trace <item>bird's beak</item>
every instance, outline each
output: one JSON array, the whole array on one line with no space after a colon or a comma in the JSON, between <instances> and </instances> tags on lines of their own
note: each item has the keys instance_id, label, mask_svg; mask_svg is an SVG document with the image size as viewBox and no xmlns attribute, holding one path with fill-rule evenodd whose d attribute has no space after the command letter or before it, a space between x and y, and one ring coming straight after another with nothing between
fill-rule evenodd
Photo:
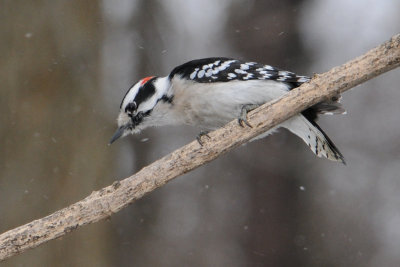
<instances>
[{"instance_id":1,"label":"bird's beak","mask_svg":"<svg viewBox=\"0 0 400 267\"><path fill-rule=\"evenodd\" d=\"M127 127L128 126L122 126L118 128L112 137L109 142L109 145L111 145L111 144L122 136L124 132Z\"/></svg>"}]
</instances>

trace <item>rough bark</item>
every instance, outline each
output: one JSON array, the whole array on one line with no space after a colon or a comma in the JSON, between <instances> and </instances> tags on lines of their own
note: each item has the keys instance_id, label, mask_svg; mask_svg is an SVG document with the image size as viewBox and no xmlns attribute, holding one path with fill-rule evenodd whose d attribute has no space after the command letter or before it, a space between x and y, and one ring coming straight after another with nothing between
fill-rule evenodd
<instances>
[{"instance_id":1,"label":"rough bark","mask_svg":"<svg viewBox=\"0 0 400 267\"><path fill-rule=\"evenodd\" d=\"M264 105L249 114L249 121L253 128L241 128L236 121L232 121L224 127L209 134L211 138L203 140L205 145L201 146L195 141L169 154L122 181L117 181L109 186L94 192L84 199L78 202L42 218L8 231L0 235L0 261L56 238L60 237L84 225L96 222L110 216L148 193L165 184L171 180L212 160L224 153L273 127L299 112L329 97L347 90L378 75L400 66L400 33L386 42L363 55L343 65L336 67L325 73L314 76L311 81L291 91L282 98Z\"/></svg>"}]
</instances>

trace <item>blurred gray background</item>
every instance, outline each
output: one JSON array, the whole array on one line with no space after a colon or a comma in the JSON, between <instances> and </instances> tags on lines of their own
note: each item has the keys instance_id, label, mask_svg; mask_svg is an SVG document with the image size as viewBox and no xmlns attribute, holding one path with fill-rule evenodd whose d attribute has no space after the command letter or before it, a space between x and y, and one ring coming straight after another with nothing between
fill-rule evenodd
<instances>
[{"instance_id":1,"label":"blurred gray background","mask_svg":"<svg viewBox=\"0 0 400 267\"><path fill-rule=\"evenodd\" d=\"M160 1L138 0L66 1L22 1L0 0L0 233L46 215L75 202L116 180L125 178L155 160L194 139L198 130L185 127L168 127L146 130L141 135L124 138L110 147L106 144L116 128L116 119L120 102L126 90L144 76L155 75L165 76L174 66L196 58L214 56L227 56L270 64L305 75L324 72L365 52L400 32L400 1L346 0L217 1L173 0ZM321 117L320 124L346 157L347 166L316 158L302 141L285 131L241 147L153 192L107 220L86 227L8 260L1 266L400 266L400 125L399 121L400 71L394 70L345 93L342 102L349 112L346 116Z\"/></svg>"}]
</instances>

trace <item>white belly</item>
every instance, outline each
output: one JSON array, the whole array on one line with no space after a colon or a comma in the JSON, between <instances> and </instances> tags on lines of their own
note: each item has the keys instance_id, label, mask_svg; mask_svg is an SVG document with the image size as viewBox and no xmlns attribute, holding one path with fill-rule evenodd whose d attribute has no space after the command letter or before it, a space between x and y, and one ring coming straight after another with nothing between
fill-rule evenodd
<instances>
[{"instance_id":1,"label":"white belly","mask_svg":"<svg viewBox=\"0 0 400 267\"><path fill-rule=\"evenodd\" d=\"M210 130L220 127L239 116L242 105L249 104L262 104L268 102L281 96L287 92L289 88L286 84L279 82L264 80L238 81L211 83L194 83L190 81L174 81L174 86L175 100L174 105L184 116L184 122L187 124ZM185 83L191 83L191 86L188 88Z\"/></svg>"}]
</instances>

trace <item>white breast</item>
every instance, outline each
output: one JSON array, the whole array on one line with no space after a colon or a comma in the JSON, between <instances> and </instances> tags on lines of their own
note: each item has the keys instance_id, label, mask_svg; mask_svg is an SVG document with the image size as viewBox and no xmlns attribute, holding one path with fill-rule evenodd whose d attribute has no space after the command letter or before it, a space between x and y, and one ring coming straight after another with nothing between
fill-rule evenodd
<instances>
[{"instance_id":1,"label":"white breast","mask_svg":"<svg viewBox=\"0 0 400 267\"><path fill-rule=\"evenodd\" d=\"M268 80L233 81L227 82L199 83L174 77L172 83L172 89L174 93L174 110L183 117L184 123L191 125L197 126L203 129L214 129L220 127L239 116L242 104L262 104L272 100L281 96L289 90L289 86L284 83Z\"/></svg>"}]
</instances>

